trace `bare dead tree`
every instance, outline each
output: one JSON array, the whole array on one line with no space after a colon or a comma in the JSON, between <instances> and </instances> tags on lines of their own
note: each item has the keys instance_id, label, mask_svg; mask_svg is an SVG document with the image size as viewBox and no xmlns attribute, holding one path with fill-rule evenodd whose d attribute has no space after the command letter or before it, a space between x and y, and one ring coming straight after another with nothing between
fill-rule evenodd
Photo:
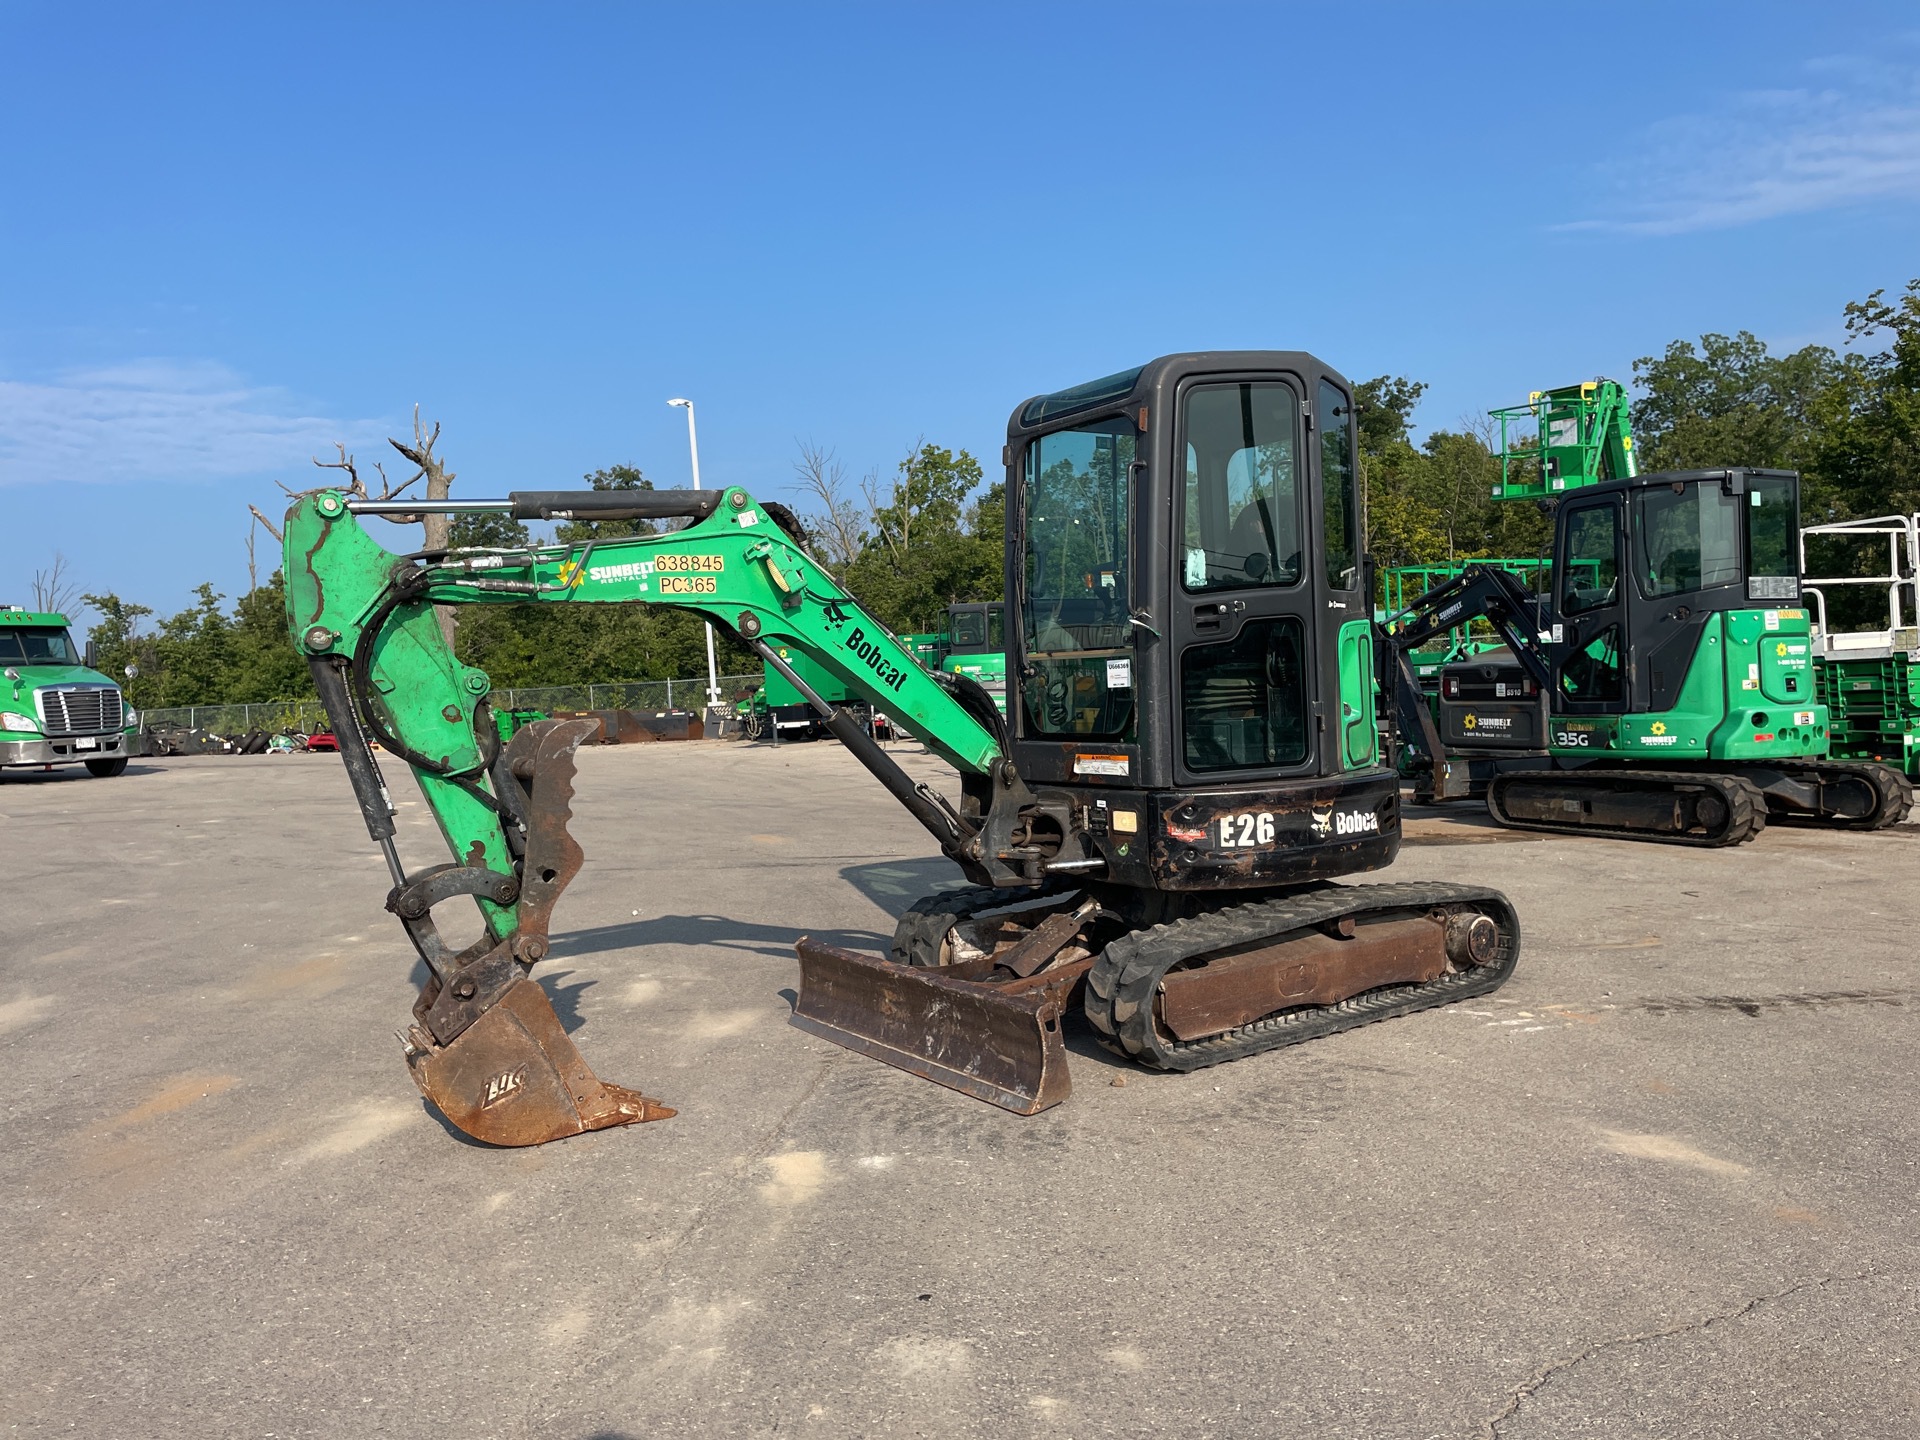
<instances>
[{"instance_id":1,"label":"bare dead tree","mask_svg":"<svg viewBox=\"0 0 1920 1440\"><path fill-rule=\"evenodd\" d=\"M431 501L446 500L456 476L433 451L441 435L441 425L436 421L428 434L417 403L413 415L413 442L411 446L390 437L389 445L416 467L416 474L395 490L396 495L424 477L426 483L426 498ZM450 529L450 519L446 514L429 512L422 516L425 548L431 550L447 548ZM453 646L455 619L451 606L436 606L436 613L448 645Z\"/></svg>"},{"instance_id":2,"label":"bare dead tree","mask_svg":"<svg viewBox=\"0 0 1920 1440\"><path fill-rule=\"evenodd\" d=\"M251 517L246 538L249 573L249 595L258 587L255 544L258 530L264 527L277 544L282 540L282 531L262 512L255 506L248 504Z\"/></svg>"},{"instance_id":3,"label":"bare dead tree","mask_svg":"<svg viewBox=\"0 0 1920 1440\"><path fill-rule=\"evenodd\" d=\"M44 570L35 570L31 585L36 610L43 612L66 613L70 605L79 597L78 586L66 577L67 562L63 554L56 552L51 566Z\"/></svg>"},{"instance_id":4,"label":"bare dead tree","mask_svg":"<svg viewBox=\"0 0 1920 1440\"><path fill-rule=\"evenodd\" d=\"M868 514L847 490L846 468L832 452L809 441L795 441L800 454L793 467L802 489L817 505L805 515L805 524L831 571L842 571L859 555Z\"/></svg>"},{"instance_id":5,"label":"bare dead tree","mask_svg":"<svg viewBox=\"0 0 1920 1440\"><path fill-rule=\"evenodd\" d=\"M347 494L361 498L385 500L397 498L422 476L417 474L397 487L389 481L381 464L376 461L374 467L381 479L381 493L372 496L359 475L354 457L340 443L336 442L339 459L332 461L322 461L315 456L311 462L318 468L342 470L348 478L347 485L320 487L342 489ZM417 523L422 517L415 514L393 514L382 517L396 523ZM275 481L291 497L298 498L318 491L297 491L281 482Z\"/></svg>"}]
</instances>

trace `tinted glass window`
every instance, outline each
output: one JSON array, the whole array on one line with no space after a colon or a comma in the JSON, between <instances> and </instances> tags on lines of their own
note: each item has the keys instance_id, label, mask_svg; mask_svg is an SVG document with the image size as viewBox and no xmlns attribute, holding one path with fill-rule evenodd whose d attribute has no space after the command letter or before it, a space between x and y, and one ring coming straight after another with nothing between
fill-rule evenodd
<instances>
[{"instance_id":1,"label":"tinted glass window","mask_svg":"<svg viewBox=\"0 0 1920 1440\"><path fill-rule=\"evenodd\" d=\"M1618 509L1608 504L1570 512L1566 521L1566 565L1562 580L1561 612L1570 616L1612 604L1618 599Z\"/></svg>"},{"instance_id":2,"label":"tinted glass window","mask_svg":"<svg viewBox=\"0 0 1920 1440\"><path fill-rule=\"evenodd\" d=\"M994 605L988 609L989 626L988 643L989 649L996 652L1004 651L1005 646L1004 623L1004 606Z\"/></svg>"},{"instance_id":3,"label":"tinted glass window","mask_svg":"<svg viewBox=\"0 0 1920 1440\"><path fill-rule=\"evenodd\" d=\"M67 632L60 630L13 627L0 627L0 663L19 665L78 664L79 660Z\"/></svg>"},{"instance_id":4,"label":"tinted glass window","mask_svg":"<svg viewBox=\"0 0 1920 1440\"><path fill-rule=\"evenodd\" d=\"M1798 568L1795 541L1797 534L1797 484L1787 477L1772 478L1750 477L1746 508L1749 555L1749 575L1755 577L1798 578Z\"/></svg>"},{"instance_id":5,"label":"tinted glass window","mask_svg":"<svg viewBox=\"0 0 1920 1440\"><path fill-rule=\"evenodd\" d=\"M1617 701L1621 698L1622 682L1620 627L1612 624L1568 658L1562 666L1560 681L1562 689L1569 699L1587 702Z\"/></svg>"},{"instance_id":6,"label":"tinted glass window","mask_svg":"<svg viewBox=\"0 0 1920 1440\"><path fill-rule=\"evenodd\" d=\"M956 650L964 648L977 650L985 645L985 613L978 610L966 611L958 610L952 613L951 630L951 646Z\"/></svg>"},{"instance_id":7,"label":"tinted glass window","mask_svg":"<svg viewBox=\"0 0 1920 1440\"><path fill-rule=\"evenodd\" d=\"M1346 396L1332 384L1322 380L1318 393L1317 422L1320 434L1323 499L1323 529L1327 582L1335 590L1351 590L1358 586L1357 495L1352 434L1352 408Z\"/></svg>"},{"instance_id":8,"label":"tinted glass window","mask_svg":"<svg viewBox=\"0 0 1920 1440\"><path fill-rule=\"evenodd\" d=\"M1300 401L1291 387L1276 382L1203 386L1188 392L1185 401L1185 478L1183 490L1183 583L1189 592L1294 584L1301 578L1301 552L1296 455L1296 430Z\"/></svg>"},{"instance_id":9,"label":"tinted glass window","mask_svg":"<svg viewBox=\"0 0 1920 1440\"><path fill-rule=\"evenodd\" d=\"M1718 484L1692 483L1651 488L1635 492L1636 522L1635 559L1637 585L1644 596L1653 599L1738 581L1740 574L1737 496L1726 495Z\"/></svg>"},{"instance_id":10,"label":"tinted glass window","mask_svg":"<svg viewBox=\"0 0 1920 1440\"><path fill-rule=\"evenodd\" d=\"M1182 711L1185 764L1193 772L1286 766L1303 762L1309 751L1301 621L1293 617L1276 617L1248 622L1233 640L1220 644L1190 647L1181 654Z\"/></svg>"},{"instance_id":11,"label":"tinted glass window","mask_svg":"<svg viewBox=\"0 0 1920 1440\"><path fill-rule=\"evenodd\" d=\"M1049 418L1091 408L1126 395L1132 391L1144 366L1121 372L1031 400L1021 411L1021 424L1027 426L1036 425Z\"/></svg>"},{"instance_id":12,"label":"tinted glass window","mask_svg":"<svg viewBox=\"0 0 1920 1440\"><path fill-rule=\"evenodd\" d=\"M1129 534L1131 469L1136 453L1136 430L1128 419L1116 417L1034 439L1027 448L1024 487L1023 637L1030 671L1021 687L1032 733L1114 737L1131 730L1133 707L1128 540Z\"/></svg>"}]
</instances>

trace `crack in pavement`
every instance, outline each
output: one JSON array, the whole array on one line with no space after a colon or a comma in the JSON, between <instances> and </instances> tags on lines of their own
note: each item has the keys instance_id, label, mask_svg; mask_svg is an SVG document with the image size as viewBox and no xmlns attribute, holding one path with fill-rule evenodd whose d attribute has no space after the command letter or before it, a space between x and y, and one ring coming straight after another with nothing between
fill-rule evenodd
<instances>
[{"instance_id":1,"label":"crack in pavement","mask_svg":"<svg viewBox=\"0 0 1920 1440\"><path fill-rule=\"evenodd\" d=\"M1542 1367L1528 1380L1510 1390L1504 1407L1484 1421L1484 1440L1499 1440L1504 1426L1516 1416L1525 1401L1556 1377L1610 1350L1705 1330L1715 1325L1742 1318L1765 1304L1775 1302L1804 1291L1822 1289L1834 1284L1850 1283L1869 1278L1879 1272L1870 1269L1852 1275L1823 1277L1798 1282L1783 1289L1754 1297L1735 1309L1662 1329L1613 1337L1595 1344L1578 1354Z\"/></svg>"}]
</instances>

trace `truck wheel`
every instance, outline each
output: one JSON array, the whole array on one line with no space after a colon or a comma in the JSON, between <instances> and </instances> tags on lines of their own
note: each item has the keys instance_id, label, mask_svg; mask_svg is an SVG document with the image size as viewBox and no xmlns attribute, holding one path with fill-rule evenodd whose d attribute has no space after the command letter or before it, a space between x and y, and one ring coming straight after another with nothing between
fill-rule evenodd
<instances>
[{"instance_id":1,"label":"truck wheel","mask_svg":"<svg viewBox=\"0 0 1920 1440\"><path fill-rule=\"evenodd\" d=\"M118 776L126 770L128 761L124 756L115 758L91 759L85 761L86 768L94 777L109 778Z\"/></svg>"}]
</instances>

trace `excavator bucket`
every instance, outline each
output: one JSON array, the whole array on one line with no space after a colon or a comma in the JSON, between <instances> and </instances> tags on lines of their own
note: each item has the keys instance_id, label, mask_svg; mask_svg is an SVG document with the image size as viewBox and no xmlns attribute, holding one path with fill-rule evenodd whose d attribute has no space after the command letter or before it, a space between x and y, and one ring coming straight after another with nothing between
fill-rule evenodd
<instances>
[{"instance_id":1,"label":"excavator bucket","mask_svg":"<svg viewBox=\"0 0 1920 1440\"><path fill-rule=\"evenodd\" d=\"M803 938L797 945L802 980L791 1023L801 1029L908 1072L1026 1116L1066 1100L1072 1090L1061 1033L1061 1017L1074 987L1092 965L1091 957L1064 963L1025 978L1013 975L989 957L936 968L904 965Z\"/></svg>"},{"instance_id":2,"label":"excavator bucket","mask_svg":"<svg viewBox=\"0 0 1920 1440\"><path fill-rule=\"evenodd\" d=\"M670 1118L677 1112L633 1090L599 1081L570 1040L545 993L527 972L547 954L552 910L561 892L583 865L584 854L568 832L576 749L598 722L577 719L537 722L518 731L501 756L494 776L500 795L525 818L525 850L518 879L482 867L445 866L421 872L389 899L432 972L414 1005L415 1023L402 1038L410 1073L423 1093L453 1125L477 1140L499 1146L530 1146L590 1130ZM441 941L430 914L433 904L460 894L503 902L518 899L516 928L501 941L484 940L454 956Z\"/></svg>"},{"instance_id":3,"label":"excavator bucket","mask_svg":"<svg viewBox=\"0 0 1920 1440\"><path fill-rule=\"evenodd\" d=\"M669 1118L677 1112L633 1090L599 1081L567 1036L542 988L530 978L519 978L447 1047L439 1046L422 1026L412 1027L407 1038L408 1066L421 1091L457 1128L476 1139L496 1146L529 1146L591 1130Z\"/></svg>"}]
</instances>

